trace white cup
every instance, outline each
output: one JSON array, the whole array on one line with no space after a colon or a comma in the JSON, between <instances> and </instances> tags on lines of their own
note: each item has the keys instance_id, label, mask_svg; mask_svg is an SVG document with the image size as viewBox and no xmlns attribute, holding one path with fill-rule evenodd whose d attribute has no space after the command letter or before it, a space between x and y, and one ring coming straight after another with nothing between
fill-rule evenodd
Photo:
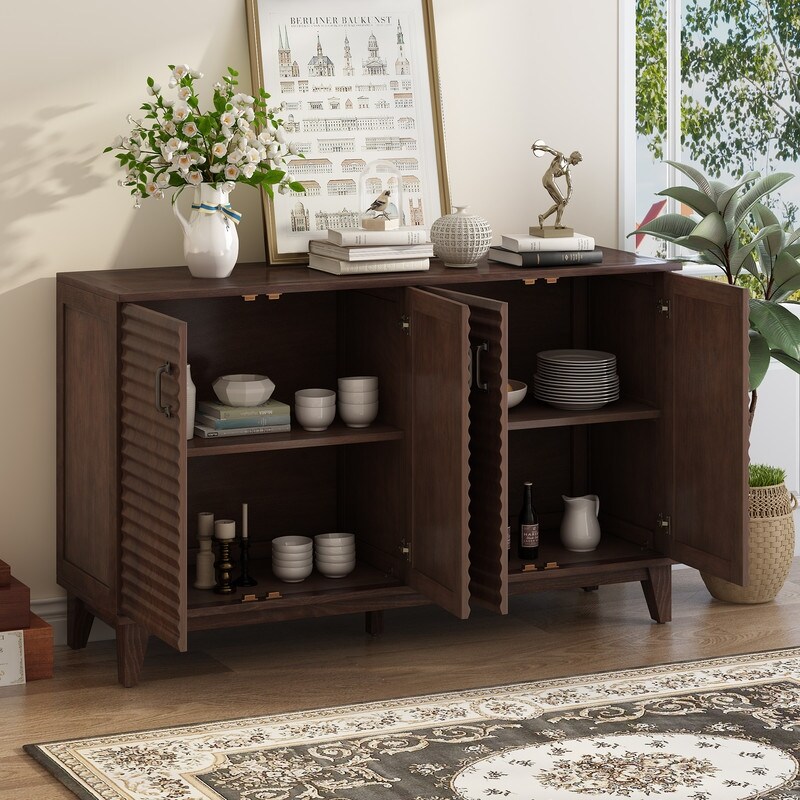
<instances>
[{"instance_id":1,"label":"white cup","mask_svg":"<svg viewBox=\"0 0 800 800\"><path fill-rule=\"evenodd\" d=\"M354 392L374 391L378 389L378 378L374 376L353 376L351 377L344 377L338 378L338 387L339 391Z\"/></svg>"},{"instance_id":2,"label":"white cup","mask_svg":"<svg viewBox=\"0 0 800 800\"><path fill-rule=\"evenodd\" d=\"M349 427L357 428L366 427L376 419L378 411L378 402L367 404L357 404L339 403L337 407L339 415L343 422Z\"/></svg>"},{"instance_id":3,"label":"white cup","mask_svg":"<svg viewBox=\"0 0 800 800\"><path fill-rule=\"evenodd\" d=\"M336 391L325 389L312 388L299 390L295 392L295 406L320 407L334 406L336 401Z\"/></svg>"},{"instance_id":4,"label":"white cup","mask_svg":"<svg viewBox=\"0 0 800 800\"><path fill-rule=\"evenodd\" d=\"M313 407L295 404L295 417L300 425L307 431L325 431L333 421L336 414L336 406L332 404L327 406Z\"/></svg>"}]
</instances>

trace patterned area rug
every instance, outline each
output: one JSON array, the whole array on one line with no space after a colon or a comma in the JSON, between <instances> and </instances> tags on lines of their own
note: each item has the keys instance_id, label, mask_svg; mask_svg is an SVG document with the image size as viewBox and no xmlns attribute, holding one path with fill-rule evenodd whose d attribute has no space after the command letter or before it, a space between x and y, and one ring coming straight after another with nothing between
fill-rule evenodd
<instances>
[{"instance_id":1,"label":"patterned area rug","mask_svg":"<svg viewBox=\"0 0 800 800\"><path fill-rule=\"evenodd\" d=\"M789 650L335 708L26 746L27 751L81 798L109 800L199 800L204 797L231 800L545 800L727 800L800 798L800 648Z\"/></svg>"}]
</instances>

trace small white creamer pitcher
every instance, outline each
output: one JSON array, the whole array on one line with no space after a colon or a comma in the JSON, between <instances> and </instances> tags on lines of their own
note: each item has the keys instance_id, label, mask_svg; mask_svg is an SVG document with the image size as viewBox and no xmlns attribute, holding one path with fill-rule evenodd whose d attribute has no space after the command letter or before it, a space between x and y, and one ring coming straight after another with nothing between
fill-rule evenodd
<instances>
[{"instance_id":1,"label":"small white creamer pitcher","mask_svg":"<svg viewBox=\"0 0 800 800\"><path fill-rule=\"evenodd\" d=\"M561 522L560 535L561 541L566 549L575 552L589 552L595 550L601 538L601 533L598 518L600 502L596 495L588 495L580 497L569 497L561 495L565 505L565 511Z\"/></svg>"}]
</instances>

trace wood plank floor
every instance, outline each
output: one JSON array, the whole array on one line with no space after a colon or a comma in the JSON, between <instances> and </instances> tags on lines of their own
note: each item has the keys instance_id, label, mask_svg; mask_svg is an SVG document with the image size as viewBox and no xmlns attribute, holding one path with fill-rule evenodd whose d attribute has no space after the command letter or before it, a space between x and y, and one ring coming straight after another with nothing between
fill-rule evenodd
<instances>
[{"instance_id":1,"label":"wood plank floor","mask_svg":"<svg viewBox=\"0 0 800 800\"><path fill-rule=\"evenodd\" d=\"M387 612L385 636L373 639L363 634L363 617L355 615L198 634L190 637L190 652L181 655L151 639L140 686L126 690L116 683L114 642L91 643L84 651L57 650L55 679L0 689L0 800L68 800L74 797L20 750L27 743L326 706L796 646L800 646L800 559L796 559L790 579L775 602L759 606L734 606L711 600L696 571L675 570L673 623L658 626L650 621L639 584L607 586L595 592L569 591L514 597L507 618L477 610L466 623L430 607Z\"/></svg>"}]
</instances>

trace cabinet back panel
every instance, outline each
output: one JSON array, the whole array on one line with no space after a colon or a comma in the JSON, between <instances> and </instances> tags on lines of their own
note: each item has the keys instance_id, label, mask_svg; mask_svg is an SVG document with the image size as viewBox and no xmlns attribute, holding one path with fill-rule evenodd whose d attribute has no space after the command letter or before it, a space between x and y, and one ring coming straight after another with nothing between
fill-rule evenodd
<instances>
[{"instance_id":1,"label":"cabinet back panel","mask_svg":"<svg viewBox=\"0 0 800 800\"><path fill-rule=\"evenodd\" d=\"M241 532L241 503L248 503L249 532L255 556L269 554L269 547L264 544L281 535L312 535L337 530L337 468L336 447L305 450L252 453L192 459L188 459L188 535L190 547L195 547L197 540L197 514L201 511L212 511L217 519L235 519L237 535Z\"/></svg>"},{"instance_id":2,"label":"cabinet back panel","mask_svg":"<svg viewBox=\"0 0 800 800\"><path fill-rule=\"evenodd\" d=\"M254 301L246 302L240 297L199 300L151 302L146 305L163 313L186 321L188 326L188 359L199 399L216 399L211 384L219 375L237 373L267 374L276 385L275 398L293 405L295 390L303 388L336 388L337 314L337 292L282 295L280 299L271 301L260 295Z\"/></svg>"}]
</instances>

